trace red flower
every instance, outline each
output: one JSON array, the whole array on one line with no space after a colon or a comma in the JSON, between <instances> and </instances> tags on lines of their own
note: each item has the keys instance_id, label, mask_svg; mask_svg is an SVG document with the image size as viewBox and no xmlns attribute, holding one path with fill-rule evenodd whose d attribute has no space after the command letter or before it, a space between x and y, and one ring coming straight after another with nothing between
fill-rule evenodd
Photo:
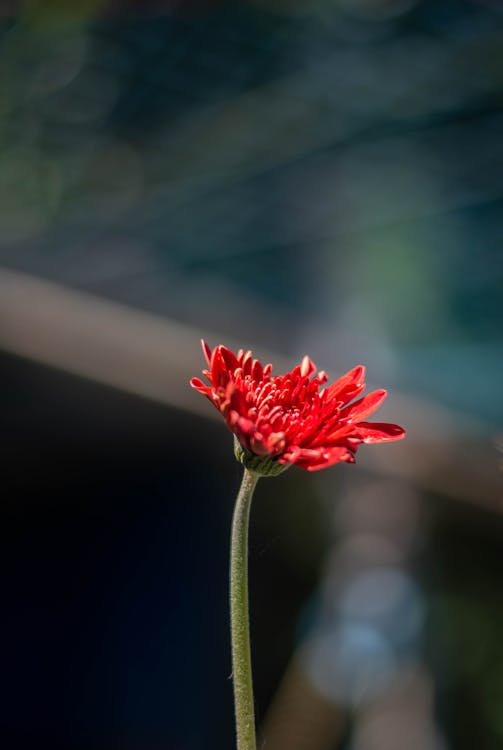
<instances>
[{"instance_id":1,"label":"red flower","mask_svg":"<svg viewBox=\"0 0 503 750\"><path fill-rule=\"evenodd\" d=\"M273 376L271 363L264 367L257 359L253 359L251 351L234 353L221 344L212 350L203 340L203 350L209 369L202 371L212 385L205 385L198 377L191 380L191 386L205 395L222 414L227 424L245 450L258 456L275 459L281 464L293 464L310 471L322 469L341 461L354 463L356 450L361 443L378 443L399 440L405 436L405 430L398 425L386 423L369 423L364 420L376 410L386 397L386 390L379 389L353 402L364 390L365 367L359 365L320 392L320 387L327 382L327 375L322 370L312 377L316 370L315 364L305 355L302 363L286 374Z\"/></svg>"}]
</instances>

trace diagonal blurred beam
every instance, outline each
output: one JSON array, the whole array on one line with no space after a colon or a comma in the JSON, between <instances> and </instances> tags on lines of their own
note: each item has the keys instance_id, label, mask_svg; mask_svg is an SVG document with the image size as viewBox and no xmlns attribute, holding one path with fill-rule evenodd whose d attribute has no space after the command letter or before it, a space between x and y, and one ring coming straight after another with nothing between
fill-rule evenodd
<instances>
[{"instance_id":1,"label":"diagonal blurred beam","mask_svg":"<svg viewBox=\"0 0 503 750\"><path fill-rule=\"evenodd\" d=\"M201 371L202 357L197 342L201 336L215 343L220 342L220 335L169 320L50 282L10 270L0 268L0 349L203 417L218 418L218 414L204 399L198 398L188 386L189 378ZM446 411L433 402L408 395L394 393L393 417L409 429L408 439L388 450L363 451L359 463L372 473L403 478L423 488L477 504L498 512L502 511L503 483L496 446L487 427ZM264 359L274 362L277 371L285 370L292 364L276 354L264 353ZM225 341L230 346L238 349L241 343Z\"/></svg>"},{"instance_id":2,"label":"diagonal blurred beam","mask_svg":"<svg viewBox=\"0 0 503 750\"><path fill-rule=\"evenodd\" d=\"M2 268L0 272L0 348L20 356L64 370L158 402L176 406L204 416L214 416L201 399L196 399L188 386L188 379L201 370L201 356L197 341L205 332L85 293L67 288L51 282Z\"/></svg>"}]
</instances>

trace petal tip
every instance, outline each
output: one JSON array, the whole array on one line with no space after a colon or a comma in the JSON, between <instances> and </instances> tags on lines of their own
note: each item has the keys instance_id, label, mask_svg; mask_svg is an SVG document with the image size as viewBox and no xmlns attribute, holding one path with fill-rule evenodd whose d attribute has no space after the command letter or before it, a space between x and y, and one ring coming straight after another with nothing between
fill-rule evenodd
<instances>
[{"instance_id":1,"label":"petal tip","mask_svg":"<svg viewBox=\"0 0 503 750\"><path fill-rule=\"evenodd\" d=\"M203 352L203 354L207 362L208 366L210 366L212 350L204 339L201 339L201 344Z\"/></svg>"},{"instance_id":2,"label":"petal tip","mask_svg":"<svg viewBox=\"0 0 503 750\"><path fill-rule=\"evenodd\" d=\"M193 389L199 390L202 388L207 388L203 382L198 378L194 377L190 379L189 384Z\"/></svg>"}]
</instances>

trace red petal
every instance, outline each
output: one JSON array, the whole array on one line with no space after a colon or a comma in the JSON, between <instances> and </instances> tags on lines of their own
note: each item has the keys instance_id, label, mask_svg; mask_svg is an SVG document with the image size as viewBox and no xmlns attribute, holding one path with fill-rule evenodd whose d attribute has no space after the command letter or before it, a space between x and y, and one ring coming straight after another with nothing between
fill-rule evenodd
<instances>
[{"instance_id":1,"label":"red petal","mask_svg":"<svg viewBox=\"0 0 503 750\"><path fill-rule=\"evenodd\" d=\"M223 359L228 370L233 371L238 367L238 360L235 354L231 350L224 346L220 346L220 351Z\"/></svg>"},{"instance_id":2,"label":"red petal","mask_svg":"<svg viewBox=\"0 0 503 750\"><path fill-rule=\"evenodd\" d=\"M208 344L206 343L204 339L201 339L201 343L203 351L203 353L207 362L208 366L210 366L212 351Z\"/></svg>"},{"instance_id":3,"label":"red petal","mask_svg":"<svg viewBox=\"0 0 503 750\"><path fill-rule=\"evenodd\" d=\"M327 394L326 399L329 400L335 399L341 401L346 402L358 395L364 390L365 367L359 364L332 384L325 390Z\"/></svg>"},{"instance_id":4,"label":"red petal","mask_svg":"<svg viewBox=\"0 0 503 750\"><path fill-rule=\"evenodd\" d=\"M376 411L387 396L387 392L383 389L379 389L365 396L354 403L342 409L339 416L341 420L350 421L354 423L364 419Z\"/></svg>"},{"instance_id":5,"label":"red petal","mask_svg":"<svg viewBox=\"0 0 503 750\"><path fill-rule=\"evenodd\" d=\"M213 351L211 355L210 367L212 375L212 382L216 385L221 381L222 375L226 374L225 380L227 380L230 373L234 372L239 362L233 352L222 345L218 345Z\"/></svg>"},{"instance_id":6,"label":"red petal","mask_svg":"<svg viewBox=\"0 0 503 750\"><path fill-rule=\"evenodd\" d=\"M349 384L354 385L358 385L363 384L365 377L365 367L362 365L357 365L329 386L328 390L335 395L340 391L344 390Z\"/></svg>"},{"instance_id":7,"label":"red petal","mask_svg":"<svg viewBox=\"0 0 503 750\"><path fill-rule=\"evenodd\" d=\"M190 381L190 386L201 392L206 394L207 393L211 390L211 388L202 382L199 378L195 377L193 377Z\"/></svg>"},{"instance_id":8,"label":"red petal","mask_svg":"<svg viewBox=\"0 0 503 750\"><path fill-rule=\"evenodd\" d=\"M313 361L306 355L303 359L300 366L300 375L303 377L308 377L316 371L316 367Z\"/></svg>"},{"instance_id":9,"label":"red petal","mask_svg":"<svg viewBox=\"0 0 503 750\"><path fill-rule=\"evenodd\" d=\"M234 416L235 412L232 412L233 416L233 421L238 427L242 434L248 435L252 435L255 431L256 427L253 421L245 417L238 415L237 419Z\"/></svg>"},{"instance_id":10,"label":"red petal","mask_svg":"<svg viewBox=\"0 0 503 750\"><path fill-rule=\"evenodd\" d=\"M231 409L240 416L246 417L248 411L248 407L245 396L235 386L231 381L226 390L226 395Z\"/></svg>"},{"instance_id":11,"label":"red petal","mask_svg":"<svg viewBox=\"0 0 503 750\"><path fill-rule=\"evenodd\" d=\"M242 368L244 373L249 375L249 371L252 360L252 352L251 350L247 350L244 354L241 363L240 363Z\"/></svg>"},{"instance_id":12,"label":"red petal","mask_svg":"<svg viewBox=\"0 0 503 750\"><path fill-rule=\"evenodd\" d=\"M262 456L270 455L272 452L271 448L263 442L262 436L254 435L250 437L250 447L251 451L257 455Z\"/></svg>"},{"instance_id":13,"label":"red petal","mask_svg":"<svg viewBox=\"0 0 503 750\"><path fill-rule=\"evenodd\" d=\"M218 381L219 376L222 370L223 360L220 353L220 346L218 346L213 349L211 356L209 367L213 377L214 381Z\"/></svg>"},{"instance_id":14,"label":"red petal","mask_svg":"<svg viewBox=\"0 0 503 750\"><path fill-rule=\"evenodd\" d=\"M255 359L254 361L253 359L252 370L252 376L254 380L258 381L262 379L263 375L263 368L259 360Z\"/></svg>"},{"instance_id":15,"label":"red petal","mask_svg":"<svg viewBox=\"0 0 503 750\"><path fill-rule=\"evenodd\" d=\"M362 422L355 426L355 431L365 444L388 442L402 439L406 436L406 431L398 425L389 423L370 423Z\"/></svg>"},{"instance_id":16,"label":"red petal","mask_svg":"<svg viewBox=\"0 0 503 750\"><path fill-rule=\"evenodd\" d=\"M320 451L321 455L318 459L308 460L310 459L296 461L296 465L309 471L317 471L331 466L339 462L345 462L354 463L355 461L353 453L344 446L335 446L335 447Z\"/></svg>"}]
</instances>

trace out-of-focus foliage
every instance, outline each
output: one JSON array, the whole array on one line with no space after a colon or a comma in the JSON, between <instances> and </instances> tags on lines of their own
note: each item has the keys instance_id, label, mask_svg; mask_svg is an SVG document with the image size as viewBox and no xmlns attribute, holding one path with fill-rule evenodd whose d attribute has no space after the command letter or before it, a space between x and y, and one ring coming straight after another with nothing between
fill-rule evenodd
<instances>
[{"instance_id":1,"label":"out-of-focus foliage","mask_svg":"<svg viewBox=\"0 0 503 750\"><path fill-rule=\"evenodd\" d=\"M501 367L502 211L501 89L503 84L503 18L498 2L320 1L291 3L122 4L85 3L70 11L59 4L25 3L3 16L0 55L0 222L2 262L196 323L203 312L208 325L237 336L245 323L250 336L289 350L301 335L326 352L333 367L341 370L350 358L370 360L376 378L385 374L472 414L501 419L501 406L489 398L488 378ZM462 387L456 375L462 366L467 374Z\"/></svg>"}]
</instances>

